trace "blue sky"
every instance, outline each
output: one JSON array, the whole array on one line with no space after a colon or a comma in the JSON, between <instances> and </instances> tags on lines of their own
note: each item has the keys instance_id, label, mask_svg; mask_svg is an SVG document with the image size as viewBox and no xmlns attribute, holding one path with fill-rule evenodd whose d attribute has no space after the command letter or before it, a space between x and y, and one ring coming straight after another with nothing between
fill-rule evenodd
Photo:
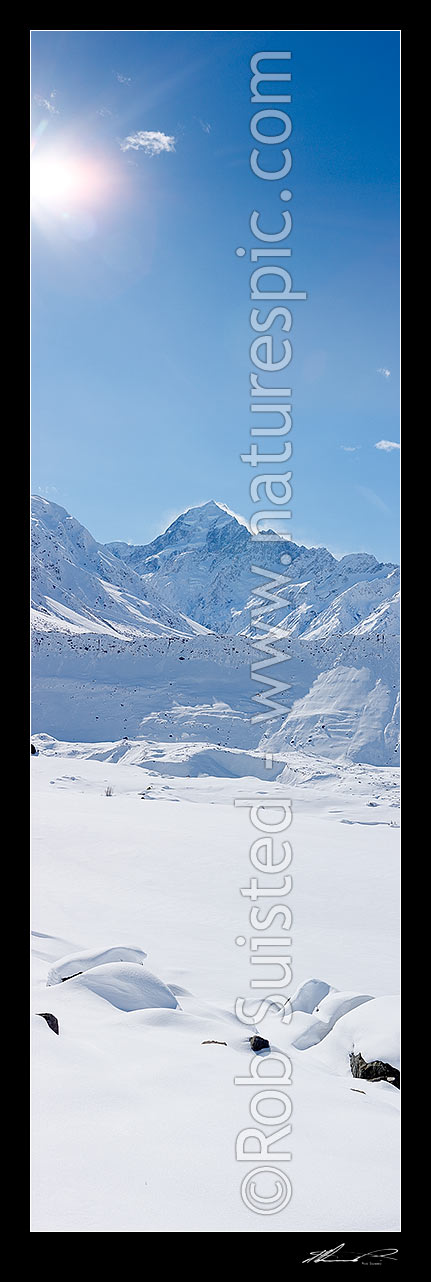
<instances>
[{"instance_id":1,"label":"blue sky","mask_svg":"<svg viewBox=\"0 0 431 1282\"><path fill-rule=\"evenodd\" d=\"M307 301L293 303L292 361L288 368L293 403L291 535L296 541L329 546L336 554L367 549L382 559L398 560L399 449L375 445L399 443L399 205L399 37L397 32L59 32L32 34L33 159L35 196L32 245L32 489L67 508L100 540L149 541L184 508L214 497L248 518L255 509L248 490L256 471L240 460L250 442L250 261L235 255L236 247L254 245L248 222L253 208L275 226L279 184L259 180L251 171L250 57L261 49L291 50L291 202L290 269L295 289L308 291ZM165 136L138 147L124 142L142 131Z\"/></svg>"}]
</instances>

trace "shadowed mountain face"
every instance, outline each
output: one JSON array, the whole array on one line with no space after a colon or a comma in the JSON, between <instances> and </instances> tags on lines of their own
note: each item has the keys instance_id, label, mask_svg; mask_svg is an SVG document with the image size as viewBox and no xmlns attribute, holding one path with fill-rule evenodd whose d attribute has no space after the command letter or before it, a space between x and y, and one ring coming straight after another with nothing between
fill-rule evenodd
<instances>
[{"instance_id":1,"label":"shadowed mountain face","mask_svg":"<svg viewBox=\"0 0 431 1282\"><path fill-rule=\"evenodd\" d=\"M301 547L282 537L269 544L253 538L245 522L220 503L210 502L182 514L150 544L137 548L124 543L99 544L67 511L39 497L33 503L33 593L35 636L35 690L42 679L35 729L68 738L117 739L124 733L137 737L196 741L256 749L262 743L283 755L296 748L337 760L355 760L384 765L398 762L398 568L362 553L337 559L326 549ZM252 723L272 678L285 686L266 722ZM277 628L275 663L263 667L269 652L261 647L267 629Z\"/></svg>"}]
</instances>

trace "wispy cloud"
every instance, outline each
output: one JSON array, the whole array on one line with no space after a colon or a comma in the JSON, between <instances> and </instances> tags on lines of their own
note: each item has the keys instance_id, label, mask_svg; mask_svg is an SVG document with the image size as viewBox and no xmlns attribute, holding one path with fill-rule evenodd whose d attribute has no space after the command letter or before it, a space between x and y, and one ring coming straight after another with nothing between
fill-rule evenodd
<instances>
[{"instance_id":1,"label":"wispy cloud","mask_svg":"<svg viewBox=\"0 0 431 1282\"><path fill-rule=\"evenodd\" d=\"M377 373L384 377L386 379L390 377L391 372L388 368L382 367L377 370Z\"/></svg>"},{"instance_id":2,"label":"wispy cloud","mask_svg":"<svg viewBox=\"0 0 431 1282\"><path fill-rule=\"evenodd\" d=\"M163 152L173 152L175 149L175 137L167 135L159 131L139 131L126 137L120 144L121 150L125 152L131 149L136 151L141 150L146 154L152 156L157 155Z\"/></svg>"},{"instance_id":3,"label":"wispy cloud","mask_svg":"<svg viewBox=\"0 0 431 1282\"><path fill-rule=\"evenodd\" d=\"M373 506L386 514L390 514L390 510L383 500L371 489L367 487L359 486L356 488L360 494Z\"/></svg>"},{"instance_id":4,"label":"wispy cloud","mask_svg":"<svg viewBox=\"0 0 431 1282\"><path fill-rule=\"evenodd\" d=\"M36 94L34 96L34 100L38 106L52 114L59 114L59 112L55 102L56 96L56 92L55 90L50 93L48 98L44 98L42 95Z\"/></svg>"},{"instance_id":5,"label":"wispy cloud","mask_svg":"<svg viewBox=\"0 0 431 1282\"><path fill-rule=\"evenodd\" d=\"M101 117L103 118L108 117L112 117L114 113L108 108L104 107L102 107L97 109L96 114Z\"/></svg>"},{"instance_id":6,"label":"wispy cloud","mask_svg":"<svg viewBox=\"0 0 431 1282\"><path fill-rule=\"evenodd\" d=\"M39 494L43 497L49 497L50 495L56 497L59 493L57 487L48 485L43 486L39 485L37 488Z\"/></svg>"},{"instance_id":7,"label":"wispy cloud","mask_svg":"<svg viewBox=\"0 0 431 1282\"><path fill-rule=\"evenodd\" d=\"M353 446L341 445L339 448L345 452L356 452L362 447L358 446Z\"/></svg>"},{"instance_id":8,"label":"wispy cloud","mask_svg":"<svg viewBox=\"0 0 431 1282\"><path fill-rule=\"evenodd\" d=\"M209 134L211 131L211 126L209 123L202 120L198 118L198 121L204 133Z\"/></svg>"},{"instance_id":9,"label":"wispy cloud","mask_svg":"<svg viewBox=\"0 0 431 1282\"><path fill-rule=\"evenodd\" d=\"M399 443L383 439L375 444L375 448L381 450L388 452L400 449L400 443Z\"/></svg>"},{"instance_id":10,"label":"wispy cloud","mask_svg":"<svg viewBox=\"0 0 431 1282\"><path fill-rule=\"evenodd\" d=\"M119 72L114 72L115 76L118 82L122 84L132 84L132 78L123 74Z\"/></svg>"}]
</instances>

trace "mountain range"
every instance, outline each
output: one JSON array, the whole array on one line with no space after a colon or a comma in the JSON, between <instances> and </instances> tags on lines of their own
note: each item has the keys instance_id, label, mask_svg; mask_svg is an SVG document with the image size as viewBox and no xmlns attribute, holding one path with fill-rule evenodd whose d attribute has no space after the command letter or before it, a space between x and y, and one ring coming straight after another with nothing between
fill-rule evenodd
<instances>
[{"instance_id":1,"label":"mountain range","mask_svg":"<svg viewBox=\"0 0 431 1282\"><path fill-rule=\"evenodd\" d=\"M371 554L359 553L336 558L325 547L309 548L279 536L271 542L256 541L244 520L214 500L186 511L150 544L98 543L76 519L49 500L36 496L32 503L33 729L67 741L107 742L124 738L206 744L278 754L285 762L293 748L335 760L394 766L398 761L399 572L397 565L380 563ZM273 628L277 649L271 660L257 644Z\"/></svg>"}]
</instances>

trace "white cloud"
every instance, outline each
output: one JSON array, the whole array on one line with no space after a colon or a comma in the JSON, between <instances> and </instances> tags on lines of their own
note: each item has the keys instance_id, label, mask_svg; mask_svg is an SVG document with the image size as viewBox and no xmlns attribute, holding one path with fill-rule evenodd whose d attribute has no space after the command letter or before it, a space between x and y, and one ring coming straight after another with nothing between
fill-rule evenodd
<instances>
[{"instance_id":1,"label":"white cloud","mask_svg":"<svg viewBox=\"0 0 431 1282\"><path fill-rule=\"evenodd\" d=\"M115 75L118 82L122 84L128 84L132 83L132 78L128 76L123 75L122 73L116 72L115 71Z\"/></svg>"},{"instance_id":2,"label":"white cloud","mask_svg":"<svg viewBox=\"0 0 431 1282\"><path fill-rule=\"evenodd\" d=\"M101 117L103 118L107 117L111 117L113 116L113 112L109 109L105 107L100 107L102 108L97 109L96 114Z\"/></svg>"},{"instance_id":3,"label":"white cloud","mask_svg":"<svg viewBox=\"0 0 431 1282\"><path fill-rule=\"evenodd\" d=\"M208 134L211 132L211 126L210 124L199 119L198 122L205 133Z\"/></svg>"},{"instance_id":4,"label":"white cloud","mask_svg":"<svg viewBox=\"0 0 431 1282\"><path fill-rule=\"evenodd\" d=\"M377 370L377 374L378 373L384 377L389 379L391 372L388 368L382 367Z\"/></svg>"},{"instance_id":5,"label":"white cloud","mask_svg":"<svg viewBox=\"0 0 431 1282\"><path fill-rule=\"evenodd\" d=\"M388 452L395 450L400 449L400 443L395 442L382 439L380 442L375 443L375 448L381 450Z\"/></svg>"},{"instance_id":6,"label":"white cloud","mask_svg":"<svg viewBox=\"0 0 431 1282\"><path fill-rule=\"evenodd\" d=\"M42 95L36 94L34 96L34 100L36 104L52 114L60 114L55 104L56 92L55 90L50 93L48 98L44 98Z\"/></svg>"},{"instance_id":7,"label":"white cloud","mask_svg":"<svg viewBox=\"0 0 431 1282\"><path fill-rule=\"evenodd\" d=\"M175 137L167 135L159 131L139 131L126 137L120 144L121 150L125 152L131 149L136 150L141 150L150 156L157 155L163 152L171 152L175 150Z\"/></svg>"},{"instance_id":8,"label":"white cloud","mask_svg":"<svg viewBox=\"0 0 431 1282\"><path fill-rule=\"evenodd\" d=\"M341 445L340 448L345 452L356 452L362 447L354 446L349 446Z\"/></svg>"}]
</instances>

